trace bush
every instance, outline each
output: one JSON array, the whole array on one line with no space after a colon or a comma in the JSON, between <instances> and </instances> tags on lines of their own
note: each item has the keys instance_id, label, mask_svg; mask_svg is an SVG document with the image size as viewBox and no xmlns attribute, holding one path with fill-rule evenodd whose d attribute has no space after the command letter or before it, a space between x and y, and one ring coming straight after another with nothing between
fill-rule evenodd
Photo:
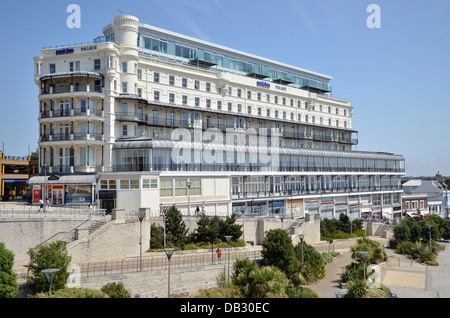
<instances>
[{"instance_id":1,"label":"bush","mask_svg":"<svg viewBox=\"0 0 450 318\"><path fill-rule=\"evenodd\" d=\"M14 254L11 250L6 249L3 243L0 243L0 298L13 298L18 294L19 286L16 280L17 275L13 271L14 258Z\"/></svg>"},{"instance_id":2,"label":"bush","mask_svg":"<svg viewBox=\"0 0 450 318\"><path fill-rule=\"evenodd\" d=\"M365 298L367 294L366 282L362 280L356 279L358 280L353 280L348 282L348 292L347 296L350 298Z\"/></svg>"},{"instance_id":3,"label":"bush","mask_svg":"<svg viewBox=\"0 0 450 318\"><path fill-rule=\"evenodd\" d=\"M417 246L415 244L409 241L402 241L396 245L396 249L395 250L396 252L401 254L410 255L411 251Z\"/></svg>"},{"instance_id":4,"label":"bush","mask_svg":"<svg viewBox=\"0 0 450 318\"><path fill-rule=\"evenodd\" d=\"M420 254L419 253L419 258L420 262L424 263L428 261L434 261L436 257L436 255L428 250L422 250Z\"/></svg>"},{"instance_id":5,"label":"bush","mask_svg":"<svg viewBox=\"0 0 450 318\"><path fill-rule=\"evenodd\" d=\"M108 295L99 290L86 288L64 288L58 290L54 292L52 290L52 298L109 298ZM48 292L42 292L34 295L29 298L49 298Z\"/></svg>"},{"instance_id":6,"label":"bush","mask_svg":"<svg viewBox=\"0 0 450 318\"><path fill-rule=\"evenodd\" d=\"M113 283L109 283L105 285L101 288L101 291L106 294L111 298L131 298L130 292L126 290L122 282L118 283L114 282Z\"/></svg>"}]
</instances>

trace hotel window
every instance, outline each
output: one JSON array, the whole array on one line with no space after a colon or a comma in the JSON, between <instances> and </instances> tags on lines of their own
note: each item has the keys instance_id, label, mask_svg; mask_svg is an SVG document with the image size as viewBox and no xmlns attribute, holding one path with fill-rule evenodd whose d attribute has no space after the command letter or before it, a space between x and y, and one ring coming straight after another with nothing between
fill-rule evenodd
<instances>
[{"instance_id":1,"label":"hotel window","mask_svg":"<svg viewBox=\"0 0 450 318\"><path fill-rule=\"evenodd\" d=\"M267 94L266 97L266 101L269 102L270 102L270 94Z\"/></svg>"},{"instance_id":2,"label":"hotel window","mask_svg":"<svg viewBox=\"0 0 450 318\"><path fill-rule=\"evenodd\" d=\"M284 96L282 99L282 104L285 105L286 105L286 99Z\"/></svg>"},{"instance_id":3,"label":"hotel window","mask_svg":"<svg viewBox=\"0 0 450 318\"><path fill-rule=\"evenodd\" d=\"M243 105L239 104L237 106L237 112L240 112L238 113L242 112L242 106Z\"/></svg>"},{"instance_id":4,"label":"hotel window","mask_svg":"<svg viewBox=\"0 0 450 318\"><path fill-rule=\"evenodd\" d=\"M237 97L241 97L241 91L242 93L241 89L237 89Z\"/></svg>"},{"instance_id":5,"label":"hotel window","mask_svg":"<svg viewBox=\"0 0 450 318\"><path fill-rule=\"evenodd\" d=\"M142 89L140 88L138 88L138 96L141 97L142 97Z\"/></svg>"},{"instance_id":6,"label":"hotel window","mask_svg":"<svg viewBox=\"0 0 450 318\"><path fill-rule=\"evenodd\" d=\"M250 114L252 113L252 107L251 106L247 106L247 113Z\"/></svg>"},{"instance_id":7,"label":"hotel window","mask_svg":"<svg viewBox=\"0 0 450 318\"><path fill-rule=\"evenodd\" d=\"M190 179L191 183L191 186L189 190L189 194L192 195L201 195L201 179Z\"/></svg>"},{"instance_id":8,"label":"hotel window","mask_svg":"<svg viewBox=\"0 0 450 318\"><path fill-rule=\"evenodd\" d=\"M420 200L420 209L425 209L425 207L424 200Z\"/></svg>"},{"instance_id":9,"label":"hotel window","mask_svg":"<svg viewBox=\"0 0 450 318\"><path fill-rule=\"evenodd\" d=\"M217 109L220 110L222 109L222 101L217 101Z\"/></svg>"},{"instance_id":10,"label":"hotel window","mask_svg":"<svg viewBox=\"0 0 450 318\"><path fill-rule=\"evenodd\" d=\"M160 92L158 91L154 91L154 99L155 101L159 101L160 97Z\"/></svg>"},{"instance_id":11,"label":"hotel window","mask_svg":"<svg viewBox=\"0 0 450 318\"><path fill-rule=\"evenodd\" d=\"M290 105L292 108L294 104L294 100L292 99L290 99Z\"/></svg>"},{"instance_id":12,"label":"hotel window","mask_svg":"<svg viewBox=\"0 0 450 318\"><path fill-rule=\"evenodd\" d=\"M96 70L100 70L101 68L101 60L99 59L95 59L94 62L94 69Z\"/></svg>"},{"instance_id":13,"label":"hotel window","mask_svg":"<svg viewBox=\"0 0 450 318\"><path fill-rule=\"evenodd\" d=\"M122 128L122 134L123 136L127 136L128 131L127 126L128 125L123 125Z\"/></svg>"},{"instance_id":14,"label":"hotel window","mask_svg":"<svg viewBox=\"0 0 450 318\"><path fill-rule=\"evenodd\" d=\"M299 121L300 123L301 119L301 114L298 114L297 117L297 121Z\"/></svg>"},{"instance_id":15,"label":"hotel window","mask_svg":"<svg viewBox=\"0 0 450 318\"><path fill-rule=\"evenodd\" d=\"M340 126L339 125L339 120L336 120L336 127Z\"/></svg>"},{"instance_id":16,"label":"hotel window","mask_svg":"<svg viewBox=\"0 0 450 318\"><path fill-rule=\"evenodd\" d=\"M210 92L211 88L211 83L208 83L207 81L206 86L206 91L209 92Z\"/></svg>"},{"instance_id":17,"label":"hotel window","mask_svg":"<svg viewBox=\"0 0 450 318\"><path fill-rule=\"evenodd\" d=\"M122 106L122 115L128 115L128 106L127 108L128 104L127 103L123 103Z\"/></svg>"},{"instance_id":18,"label":"hotel window","mask_svg":"<svg viewBox=\"0 0 450 318\"><path fill-rule=\"evenodd\" d=\"M131 181L130 179L130 189L139 189L139 180L132 179Z\"/></svg>"},{"instance_id":19,"label":"hotel window","mask_svg":"<svg viewBox=\"0 0 450 318\"><path fill-rule=\"evenodd\" d=\"M315 116L313 116L311 117L312 123L315 123Z\"/></svg>"},{"instance_id":20,"label":"hotel window","mask_svg":"<svg viewBox=\"0 0 450 318\"><path fill-rule=\"evenodd\" d=\"M287 119L286 118L287 114L286 116L286 111L283 111L283 119Z\"/></svg>"},{"instance_id":21,"label":"hotel window","mask_svg":"<svg viewBox=\"0 0 450 318\"><path fill-rule=\"evenodd\" d=\"M308 115L305 115L305 122L308 122Z\"/></svg>"},{"instance_id":22,"label":"hotel window","mask_svg":"<svg viewBox=\"0 0 450 318\"><path fill-rule=\"evenodd\" d=\"M79 71L80 71L80 61L75 61L77 62L71 62L69 63L70 67L70 72Z\"/></svg>"},{"instance_id":23,"label":"hotel window","mask_svg":"<svg viewBox=\"0 0 450 318\"><path fill-rule=\"evenodd\" d=\"M182 87L186 88L187 86L187 79L186 78L182 78Z\"/></svg>"},{"instance_id":24,"label":"hotel window","mask_svg":"<svg viewBox=\"0 0 450 318\"><path fill-rule=\"evenodd\" d=\"M142 188L145 189L157 189L158 187L158 179L143 179L142 182Z\"/></svg>"},{"instance_id":25,"label":"hotel window","mask_svg":"<svg viewBox=\"0 0 450 318\"><path fill-rule=\"evenodd\" d=\"M200 106L200 98L199 97L195 97L195 106Z\"/></svg>"},{"instance_id":26,"label":"hotel window","mask_svg":"<svg viewBox=\"0 0 450 318\"><path fill-rule=\"evenodd\" d=\"M120 189L130 189L130 180L120 180Z\"/></svg>"},{"instance_id":27,"label":"hotel window","mask_svg":"<svg viewBox=\"0 0 450 318\"><path fill-rule=\"evenodd\" d=\"M410 201L406 201L405 204L405 206L406 210L410 210Z\"/></svg>"},{"instance_id":28,"label":"hotel window","mask_svg":"<svg viewBox=\"0 0 450 318\"><path fill-rule=\"evenodd\" d=\"M123 73L127 73L127 62L123 62L122 65L122 71Z\"/></svg>"},{"instance_id":29,"label":"hotel window","mask_svg":"<svg viewBox=\"0 0 450 318\"><path fill-rule=\"evenodd\" d=\"M305 109L309 108L308 107L308 103L306 101L305 103Z\"/></svg>"},{"instance_id":30,"label":"hotel window","mask_svg":"<svg viewBox=\"0 0 450 318\"><path fill-rule=\"evenodd\" d=\"M260 101L261 101L261 93L258 92L257 95L257 100Z\"/></svg>"},{"instance_id":31,"label":"hotel window","mask_svg":"<svg viewBox=\"0 0 450 318\"><path fill-rule=\"evenodd\" d=\"M52 73L56 73L56 64L49 64L49 73L54 74Z\"/></svg>"},{"instance_id":32,"label":"hotel window","mask_svg":"<svg viewBox=\"0 0 450 318\"><path fill-rule=\"evenodd\" d=\"M232 111L232 103L229 102L228 105L228 111Z\"/></svg>"},{"instance_id":33,"label":"hotel window","mask_svg":"<svg viewBox=\"0 0 450 318\"><path fill-rule=\"evenodd\" d=\"M155 83L159 83L159 73L155 72L154 75L154 81Z\"/></svg>"},{"instance_id":34,"label":"hotel window","mask_svg":"<svg viewBox=\"0 0 450 318\"><path fill-rule=\"evenodd\" d=\"M274 96L274 103L277 104L278 104L278 96Z\"/></svg>"},{"instance_id":35,"label":"hotel window","mask_svg":"<svg viewBox=\"0 0 450 318\"><path fill-rule=\"evenodd\" d=\"M169 93L169 101L170 103L174 103L175 101L175 94L171 93Z\"/></svg>"},{"instance_id":36,"label":"hotel window","mask_svg":"<svg viewBox=\"0 0 450 318\"><path fill-rule=\"evenodd\" d=\"M187 196L187 179L175 179L175 196Z\"/></svg>"},{"instance_id":37,"label":"hotel window","mask_svg":"<svg viewBox=\"0 0 450 318\"><path fill-rule=\"evenodd\" d=\"M206 99L206 107L209 108L211 107L211 100L210 99Z\"/></svg>"},{"instance_id":38,"label":"hotel window","mask_svg":"<svg viewBox=\"0 0 450 318\"><path fill-rule=\"evenodd\" d=\"M297 107L300 108L301 106L301 102L299 99L297 102Z\"/></svg>"},{"instance_id":39,"label":"hotel window","mask_svg":"<svg viewBox=\"0 0 450 318\"><path fill-rule=\"evenodd\" d=\"M122 93L127 93L127 82L122 82Z\"/></svg>"},{"instance_id":40,"label":"hotel window","mask_svg":"<svg viewBox=\"0 0 450 318\"><path fill-rule=\"evenodd\" d=\"M137 70L138 79L141 80L142 78L142 70L140 69Z\"/></svg>"},{"instance_id":41,"label":"hotel window","mask_svg":"<svg viewBox=\"0 0 450 318\"><path fill-rule=\"evenodd\" d=\"M290 113L290 120L294 120L294 113Z\"/></svg>"},{"instance_id":42,"label":"hotel window","mask_svg":"<svg viewBox=\"0 0 450 318\"><path fill-rule=\"evenodd\" d=\"M247 91L247 98L250 99L251 99L251 91Z\"/></svg>"},{"instance_id":43,"label":"hotel window","mask_svg":"<svg viewBox=\"0 0 450 318\"><path fill-rule=\"evenodd\" d=\"M175 79L174 76L170 75L169 78L169 85L174 86Z\"/></svg>"},{"instance_id":44,"label":"hotel window","mask_svg":"<svg viewBox=\"0 0 450 318\"><path fill-rule=\"evenodd\" d=\"M266 112L266 116L269 117L270 117L270 109L267 109Z\"/></svg>"},{"instance_id":45,"label":"hotel window","mask_svg":"<svg viewBox=\"0 0 450 318\"><path fill-rule=\"evenodd\" d=\"M257 111L259 116L263 115L262 114L262 108L260 107L259 106Z\"/></svg>"},{"instance_id":46,"label":"hotel window","mask_svg":"<svg viewBox=\"0 0 450 318\"><path fill-rule=\"evenodd\" d=\"M182 103L183 105L187 105L187 95L182 95Z\"/></svg>"},{"instance_id":47,"label":"hotel window","mask_svg":"<svg viewBox=\"0 0 450 318\"><path fill-rule=\"evenodd\" d=\"M278 118L278 110L275 110L275 118Z\"/></svg>"},{"instance_id":48,"label":"hotel window","mask_svg":"<svg viewBox=\"0 0 450 318\"><path fill-rule=\"evenodd\" d=\"M418 208L418 201L411 201L411 209L413 210L417 210Z\"/></svg>"},{"instance_id":49,"label":"hotel window","mask_svg":"<svg viewBox=\"0 0 450 318\"><path fill-rule=\"evenodd\" d=\"M231 96L232 94L232 88L230 87L228 87L228 95Z\"/></svg>"},{"instance_id":50,"label":"hotel window","mask_svg":"<svg viewBox=\"0 0 450 318\"><path fill-rule=\"evenodd\" d=\"M197 79L194 83L194 88L197 90L199 90L200 86L200 84L198 80Z\"/></svg>"},{"instance_id":51,"label":"hotel window","mask_svg":"<svg viewBox=\"0 0 450 318\"><path fill-rule=\"evenodd\" d=\"M166 179L162 178L161 180L160 178L160 196L163 197L169 197L173 196L173 180L171 179Z\"/></svg>"}]
</instances>

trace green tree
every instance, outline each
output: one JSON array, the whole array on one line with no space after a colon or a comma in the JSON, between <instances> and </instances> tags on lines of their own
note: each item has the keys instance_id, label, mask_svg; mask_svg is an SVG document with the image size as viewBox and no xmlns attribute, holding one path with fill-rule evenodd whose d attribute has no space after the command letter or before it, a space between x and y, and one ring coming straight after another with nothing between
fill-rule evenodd
<instances>
[{"instance_id":1,"label":"green tree","mask_svg":"<svg viewBox=\"0 0 450 318\"><path fill-rule=\"evenodd\" d=\"M243 225L236 224L236 216L237 215L233 214L231 216L227 216L225 220L221 219L218 222L218 238L223 241L226 242L226 240L225 236L230 235L232 236L232 240L235 241L239 239L242 235L243 234L242 229Z\"/></svg>"},{"instance_id":2,"label":"green tree","mask_svg":"<svg viewBox=\"0 0 450 318\"><path fill-rule=\"evenodd\" d=\"M42 270L55 268L60 269L56 276L51 290L63 289L70 274L67 270L71 260L71 256L69 256L66 247L66 242L60 241L42 245L34 249L30 248L28 252L30 259L28 267L31 274L28 278L28 283L32 284L36 292L43 292L48 291L49 287L48 283Z\"/></svg>"},{"instance_id":3,"label":"green tree","mask_svg":"<svg viewBox=\"0 0 450 318\"><path fill-rule=\"evenodd\" d=\"M283 230L279 229L269 230L267 233L265 238L262 243L263 248L261 253L263 258L263 265L268 266L276 266L281 270L289 277L295 274L298 270L298 264L294 249L291 238L287 232Z\"/></svg>"},{"instance_id":4,"label":"green tree","mask_svg":"<svg viewBox=\"0 0 450 318\"><path fill-rule=\"evenodd\" d=\"M213 235L216 239L219 231L219 225L218 227L219 222L218 218L212 218L203 214L197 222L197 227L191 236L191 240L196 243L206 242L210 242Z\"/></svg>"},{"instance_id":5,"label":"green tree","mask_svg":"<svg viewBox=\"0 0 450 318\"><path fill-rule=\"evenodd\" d=\"M0 298L13 298L17 295L19 287L16 279L17 275L13 272L14 258L14 253L6 248L2 242L0 242Z\"/></svg>"},{"instance_id":6,"label":"green tree","mask_svg":"<svg viewBox=\"0 0 450 318\"><path fill-rule=\"evenodd\" d=\"M164 244L164 229L162 226L151 223L151 229L150 248L153 249L159 249L163 248Z\"/></svg>"},{"instance_id":7,"label":"green tree","mask_svg":"<svg viewBox=\"0 0 450 318\"><path fill-rule=\"evenodd\" d=\"M325 260L322 255L318 252L310 245L304 242L303 243L303 255L304 263L300 267L300 272L306 281L307 282L313 282L324 278L325 274ZM302 246L300 242L295 247L295 254L300 264L302 259Z\"/></svg>"},{"instance_id":8,"label":"green tree","mask_svg":"<svg viewBox=\"0 0 450 318\"><path fill-rule=\"evenodd\" d=\"M181 212L177 209L174 204L172 207L165 211L166 238L166 242L169 242L178 247L182 249L187 242L187 237L188 229L183 219Z\"/></svg>"}]
</instances>

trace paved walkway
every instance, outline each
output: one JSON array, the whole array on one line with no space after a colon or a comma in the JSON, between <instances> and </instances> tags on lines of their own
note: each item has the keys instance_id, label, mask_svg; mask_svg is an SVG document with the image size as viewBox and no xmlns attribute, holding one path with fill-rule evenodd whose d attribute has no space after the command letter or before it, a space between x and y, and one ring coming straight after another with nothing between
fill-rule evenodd
<instances>
[{"instance_id":1,"label":"paved walkway","mask_svg":"<svg viewBox=\"0 0 450 318\"><path fill-rule=\"evenodd\" d=\"M385 285L400 298L450 298L450 243L446 242L438 242L445 247L445 250L440 252L437 258L439 266L429 266L413 261L402 255L396 254L393 250L386 248L385 250L388 256L387 262L380 265L380 281ZM341 255L332 262L326 265L326 274L325 278L318 282L308 286L319 294L320 298L336 298L334 291L339 290L340 275L342 272L342 268L352 262L351 254L348 249L340 250Z\"/></svg>"}]
</instances>

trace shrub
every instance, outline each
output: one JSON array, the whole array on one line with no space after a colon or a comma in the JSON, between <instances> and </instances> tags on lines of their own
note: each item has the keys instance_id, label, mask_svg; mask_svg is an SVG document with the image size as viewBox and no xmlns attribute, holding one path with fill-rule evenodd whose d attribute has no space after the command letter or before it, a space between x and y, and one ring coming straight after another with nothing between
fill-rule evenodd
<instances>
[{"instance_id":1,"label":"shrub","mask_svg":"<svg viewBox=\"0 0 450 318\"><path fill-rule=\"evenodd\" d=\"M366 282L362 280L357 279L348 282L348 292L347 296L350 298L365 298L367 294Z\"/></svg>"},{"instance_id":2,"label":"shrub","mask_svg":"<svg viewBox=\"0 0 450 318\"><path fill-rule=\"evenodd\" d=\"M13 271L14 258L14 254L11 250L6 249L3 243L0 243L0 298L13 298L17 295L19 288L18 284L16 280L17 275Z\"/></svg>"},{"instance_id":3,"label":"shrub","mask_svg":"<svg viewBox=\"0 0 450 318\"><path fill-rule=\"evenodd\" d=\"M130 292L126 290L122 282L117 283L113 282L114 283L109 283L103 286L102 285L101 291L106 294L111 298L131 298Z\"/></svg>"},{"instance_id":4,"label":"shrub","mask_svg":"<svg viewBox=\"0 0 450 318\"><path fill-rule=\"evenodd\" d=\"M58 290L54 292L52 290L52 298L109 298L108 295L99 290L86 288L64 288ZM34 295L29 298L49 298L48 292L42 292Z\"/></svg>"},{"instance_id":5,"label":"shrub","mask_svg":"<svg viewBox=\"0 0 450 318\"><path fill-rule=\"evenodd\" d=\"M428 250L422 250L420 254L419 253L419 258L420 262L424 263L428 261L434 261L436 257L436 255Z\"/></svg>"},{"instance_id":6,"label":"shrub","mask_svg":"<svg viewBox=\"0 0 450 318\"><path fill-rule=\"evenodd\" d=\"M409 241L402 241L396 245L396 249L395 250L397 253L409 255L411 252L416 246L415 244Z\"/></svg>"}]
</instances>

